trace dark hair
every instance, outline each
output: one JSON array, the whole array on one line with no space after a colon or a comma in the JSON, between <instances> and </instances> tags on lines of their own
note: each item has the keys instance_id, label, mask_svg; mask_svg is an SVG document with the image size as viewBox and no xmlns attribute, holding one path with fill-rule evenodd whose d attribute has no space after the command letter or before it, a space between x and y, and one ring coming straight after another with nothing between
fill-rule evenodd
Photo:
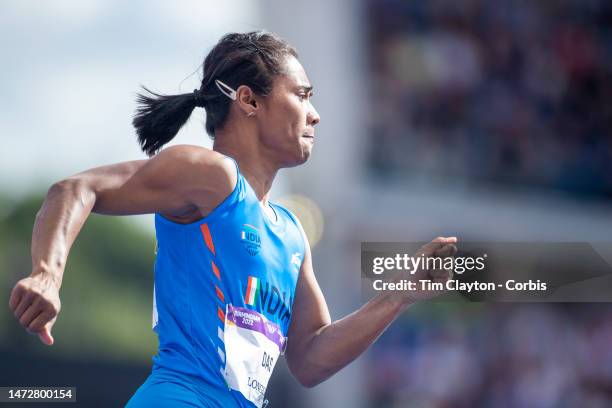
<instances>
[{"instance_id":1,"label":"dark hair","mask_svg":"<svg viewBox=\"0 0 612 408\"><path fill-rule=\"evenodd\" d=\"M192 93L173 95L163 95L155 93L142 86L149 95L137 94L138 107L133 122L142 150L151 156L158 152L165 144L172 140L188 119L196 106L204 107L206 111L206 131L213 139L215 130L223 127L228 116L231 99L220 91L215 82L219 80L235 89L242 85L247 85L258 95L266 96L270 93L275 75L282 74L285 68L285 58L289 55L298 56L296 50L284 40L272 33L258 31L246 33L230 33L221 38L205 58L203 65L203 77L200 89Z\"/></svg>"}]
</instances>

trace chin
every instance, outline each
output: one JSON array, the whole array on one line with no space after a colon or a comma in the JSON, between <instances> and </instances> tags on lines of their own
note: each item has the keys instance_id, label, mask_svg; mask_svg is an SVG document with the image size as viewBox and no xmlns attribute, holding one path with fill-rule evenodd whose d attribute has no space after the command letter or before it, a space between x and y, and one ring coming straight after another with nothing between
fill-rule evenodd
<instances>
[{"instance_id":1,"label":"chin","mask_svg":"<svg viewBox=\"0 0 612 408\"><path fill-rule=\"evenodd\" d=\"M291 159L287 161L283 167L287 168L291 167L295 167L305 163L309 158L311 154L311 147L309 147L301 146L301 147L298 151Z\"/></svg>"},{"instance_id":2,"label":"chin","mask_svg":"<svg viewBox=\"0 0 612 408\"><path fill-rule=\"evenodd\" d=\"M301 148L301 160L299 164L302 164L306 162L309 158L311 154L313 146L310 144L308 145L302 145Z\"/></svg>"},{"instance_id":3,"label":"chin","mask_svg":"<svg viewBox=\"0 0 612 408\"><path fill-rule=\"evenodd\" d=\"M309 158L311 154L311 151L309 150L307 150L303 152L302 159L300 163L298 164L302 164L306 162Z\"/></svg>"}]
</instances>

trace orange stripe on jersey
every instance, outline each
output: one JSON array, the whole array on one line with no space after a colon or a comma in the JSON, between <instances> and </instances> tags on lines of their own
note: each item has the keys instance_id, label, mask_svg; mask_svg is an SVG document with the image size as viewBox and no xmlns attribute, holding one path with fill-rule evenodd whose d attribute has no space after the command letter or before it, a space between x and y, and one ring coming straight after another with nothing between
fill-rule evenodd
<instances>
[{"instance_id":1,"label":"orange stripe on jersey","mask_svg":"<svg viewBox=\"0 0 612 408\"><path fill-rule=\"evenodd\" d=\"M245 303L248 303L249 294L250 294L252 287L252 280L250 276L248 280L247 287L245 297Z\"/></svg>"},{"instance_id":2,"label":"orange stripe on jersey","mask_svg":"<svg viewBox=\"0 0 612 408\"><path fill-rule=\"evenodd\" d=\"M200 226L203 236L205 242L209 250L215 255L215 250L211 234L208 225L205 223Z\"/></svg>"},{"instance_id":3,"label":"orange stripe on jersey","mask_svg":"<svg viewBox=\"0 0 612 408\"><path fill-rule=\"evenodd\" d=\"M220 288L216 285L215 286L216 293L220 300L224 303L224 295Z\"/></svg>"},{"instance_id":4,"label":"orange stripe on jersey","mask_svg":"<svg viewBox=\"0 0 612 408\"><path fill-rule=\"evenodd\" d=\"M220 271L219 270L215 264L214 261L211 260L212 268L215 275L219 280L221 279L220 275Z\"/></svg>"},{"instance_id":5,"label":"orange stripe on jersey","mask_svg":"<svg viewBox=\"0 0 612 408\"><path fill-rule=\"evenodd\" d=\"M223 322L225 322L225 315L223 311L219 306L218 308L218 315L219 319Z\"/></svg>"}]
</instances>

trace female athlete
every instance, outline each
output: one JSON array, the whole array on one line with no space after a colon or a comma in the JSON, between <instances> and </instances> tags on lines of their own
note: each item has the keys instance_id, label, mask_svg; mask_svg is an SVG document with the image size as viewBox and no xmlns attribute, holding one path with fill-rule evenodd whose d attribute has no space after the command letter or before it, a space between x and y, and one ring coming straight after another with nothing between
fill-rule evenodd
<instances>
[{"instance_id":1,"label":"female athlete","mask_svg":"<svg viewBox=\"0 0 612 408\"><path fill-rule=\"evenodd\" d=\"M160 341L150 376L129 401L127 407L259 407L263 405L266 386L278 357L284 353L291 372L307 388L324 381L363 353L398 315L417 299L420 295L381 293L352 314L332 323L324 298L313 273L310 246L297 218L280 205L269 202L268 195L278 169L300 165L309 158L315 141L315 127L321 119L311 103L312 87L294 48L277 36L266 32L224 35L204 60L202 86L192 93L168 96L151 93L139 96L140 106L133 121L141 147L150 158L91 169L53 184L35 221L32 239L32 275L19 281L12 291L9 304L19 323L49 346L55 341L50 333L60 310L59 292L69 251L90 212L112 215L154 214L158 245L154 281L154 329ZM206 131L214 140L213 150L189 145L161 148L175 136L197 106L206 109ZM454 253L455 238L439 238L422 248L430 256L444 256Z\"/></svg>"}]
</instances>

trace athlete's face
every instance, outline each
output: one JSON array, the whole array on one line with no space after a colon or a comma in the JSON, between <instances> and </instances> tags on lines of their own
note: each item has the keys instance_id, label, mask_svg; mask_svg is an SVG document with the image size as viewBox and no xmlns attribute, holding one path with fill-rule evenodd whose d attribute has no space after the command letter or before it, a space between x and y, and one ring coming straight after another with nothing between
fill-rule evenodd
<instances>
[{"instance_id":1,"label":"athlete's face","mask_svg":"<svg viewBox=\"0 0 612 408\"><path fill-rule=\"evenodd\" d=\"M270 150L274 152L275 157L280 163L282 167L290 167L304 163L309 157L315 141L315 133L314 126L321 120L311 102L312 88L304 69L297 59L289 55L286 60L286 69L285 73L276 77L270 94L262 100L257 116L261 126L261 142Z\"/></svg>"}]
</instances>

